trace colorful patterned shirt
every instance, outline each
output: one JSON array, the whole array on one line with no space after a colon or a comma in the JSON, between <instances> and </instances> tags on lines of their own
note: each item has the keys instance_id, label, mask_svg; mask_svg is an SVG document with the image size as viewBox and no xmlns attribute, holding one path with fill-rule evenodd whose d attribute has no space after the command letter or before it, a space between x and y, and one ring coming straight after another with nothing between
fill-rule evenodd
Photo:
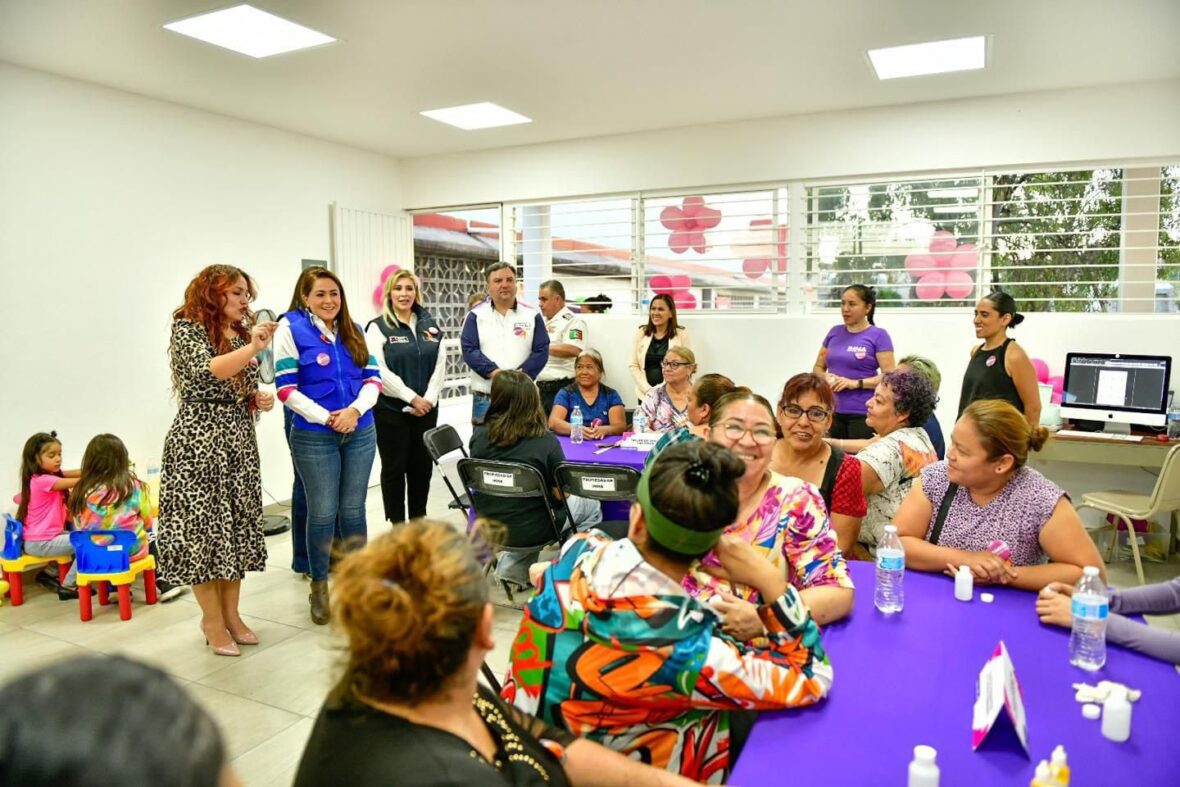
<instances>
[{"instance_id":1,"label":"colorful patterned shirt","mask_svg":"<svg viewBox=\"0 0 1180 787\"><path fill-rule=\"evenodd\" d=\"M132 561L140 559L148 554L148 542L146 530L154 526L150 493L145 484L136 480L131 495L125 500L117 504L106 502L110 495L106 486L99 486L88 491L85 500L85 507L76 518L77 530L129 530L137 535L136 550L131 557Z\"/></svg>"},{"instance_id":2,"label":"colorful patterned shirt","mask_svg":"<svg viewBox=\"0 0 1180 787\"><path fill-rule=\"evenodd\" d=\"M675 407L668 394L664 382L649 389L640 404L640 408L646 417L649 431L665 431L687 423L687 407L682 410Z\"/></svg>"},{"instance_id":3,"label":"colorful patterned shirt","mask_svg":"<svg viewBox=\"0 0 1180 787\"><path fill-rule=\"evenodd\" d=\"M800 589L822 586L854 588L821 496L815 486L800 479L771 472L771 481L758 507L744 520L731 525L726 532L749 543L781 571L793 588ZM720 580L704 571L699 565L717 566L721 564L712 550L691 570L682 583L684 590L703 602L722 589L752 603L760 603L759 593L753 588Z\"/></svg>"},{"instance_id":4,"label":"colorful patterned shirt","mask_svg":"<svg viewBox=\"0 0 1180 787\"><path fill-rule=\"evenodd\" d=\"M937 455L927 433L920 426L896 430L875 441L857 454L857 460L873 469L884 487L882 491L868 496L868 511L863 519L858 541L870 547L875 547L883 533L884 526L890 523L917 476L925 466L937 461Z\"/></svg>"},{"instance_id":5,"label":"colorful patterned shirt","mask_svg":"<svg viewBox=\"0 0 1180 787\"><path fill-rule=\"evenodd\" d=\"M549 723L665 769L705 783L722 783L729 768L729 710L773 710L814 704L827 695L834 677L816 625L793 587L758 612L770 638L762 645L741 643L722 633L719 619L707 607L684 593L678 583L645 561L630 539L611 542L590 532L571 539L543 576L541 588L526 605L521 626L512 646L510 672L501 695L517 707Z\"/></svg>"}]
</instances>

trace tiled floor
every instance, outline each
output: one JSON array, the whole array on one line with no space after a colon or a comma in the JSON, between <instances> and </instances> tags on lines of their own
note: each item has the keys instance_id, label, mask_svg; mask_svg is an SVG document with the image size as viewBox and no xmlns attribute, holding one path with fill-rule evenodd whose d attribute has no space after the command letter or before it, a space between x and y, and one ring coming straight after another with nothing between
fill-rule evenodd
<instances>
[{"instance_id":1,"label":"tiled floor","mask_svg":"<svg viewBox=\"0 0 1180 787\"><path fill-rule=\"evenodd\" d=\"M241 658L215 657L204 647L198 627L200 611L189 593L172 603L149 607L137 602L131 621L120 622L115 607L99 608L93 621L81 624L76 603L61 602L30 581L22 607L0 606L0 682L28 669L89 651L126 654L157 665L174 675L215 717L222 726L235 767L247 786L289 785L317 711L339 668L340 644L328 627L314 626L308 615L308 584L289 570L291 550L289 533L268 538L269 571L250 577L243 586L242 607L245 619L259 635L262 645L244 648ZM487 660L497 675L505 671L509 644L517 629L520 613L510 608L496 607L496 649ZM449 494L436 476L429 513L461 527L461 517L446 509ZM1159 582L1180 574L1180 559L1166 564L1145 563L1147 582ZM1121 587L1137 584L1132 563L1116 562L1109 569L1110 582ZM382 532L383 527L379 488L369 494L370 533ZM1180 627L1179 615L1151 619L1155 625Z\"/></svg>"}]
</instances>

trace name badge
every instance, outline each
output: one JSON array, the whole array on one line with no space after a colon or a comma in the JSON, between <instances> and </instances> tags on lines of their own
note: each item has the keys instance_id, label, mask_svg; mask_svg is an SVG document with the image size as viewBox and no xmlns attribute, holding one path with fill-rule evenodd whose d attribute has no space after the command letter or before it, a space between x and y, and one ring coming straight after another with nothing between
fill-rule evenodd
<instances>
[{"instance_id":1,"label":"name badge","mask_svg":"<svg viewBox=\"0 0 1180 787\"><path fill-rule=\"evenodd\" d=\"M409 337L399 335L389 336L389 344L409 344L410 342Z\"/></svg>"},{"instance_id":2,"label":"name badge","mask_svg":"<svg viewBox=\"0 0 1180 787\"><path fill-rule=\"evenodd\" d=\"M526 322L519 322L514 324L513 329L514 336L521 337L526 336L530 324Z\"/></svg>"},{"instance_id":3,"label":"name badge","mask_svg":"<svg viewBox=\"0 0 1180 787\"><path fill-rule=\"evenodd\" d=\"M330 356L326 353L319 353L316 358L317 364L321 366L327 366L330 362Z\"/></svg>"}]
</instances>

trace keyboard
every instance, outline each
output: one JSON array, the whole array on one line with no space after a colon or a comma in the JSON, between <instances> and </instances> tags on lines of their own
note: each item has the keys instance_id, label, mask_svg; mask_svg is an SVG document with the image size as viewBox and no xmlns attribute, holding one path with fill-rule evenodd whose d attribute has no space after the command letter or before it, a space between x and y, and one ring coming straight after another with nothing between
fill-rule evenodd
<instances>
[{"instance_id":1,"label":"keyboard","mask_svg":"<svg viewBox=\"0 0 1180 787\"><path fill-rule=\"evenodd\" d=\"M1071 430L1060 430L1055 433L1059 437L1093 439L1107 441L1130 442L1139 443L1143 440L1142 435L1109 433L1099 431L1095 432L1091 432Z\"/></svg>"}]
</instances>

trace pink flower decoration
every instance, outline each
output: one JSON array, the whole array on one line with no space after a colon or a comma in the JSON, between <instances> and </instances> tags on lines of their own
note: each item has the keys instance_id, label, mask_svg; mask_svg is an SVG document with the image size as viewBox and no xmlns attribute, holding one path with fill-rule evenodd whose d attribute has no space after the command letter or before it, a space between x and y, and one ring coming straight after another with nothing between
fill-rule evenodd
<instances>
[{"instance_id":1,"label":"pink flower decoration","mask_svg":"<svg viewBox=\"0 0 1180 787\"><path fill-rule=\"evenodd\" d=\"M649 285L656 294L663 294L671 297L678 310L692 310L697 308L697 302L695 296L688 290L691 286L691 278L686 275L669 276L665 275L655 275L650 280Z\"/></svg>"},{"instance_id":2,"label":"pink flower decoration","mask_svg":"<svg viewBox=\"0 0 1180 787\"><path fill-rule=\"evenodd\" d=\"M908 255L905 260L905 270L917 279L916 294L919 299L925 301L937 300L945 295L956 300L969 297L974 287L974 282L969 272L976 267L979 258L975 244L959 244L952 233L940 229L934 233L929 245L929 253Z\"/></svg>"},{"instance_id":3,"label":"pink flower decoration","mask_svg":"<svg viewBox=\"0 0 1180 787\"><path fill-rule=\"evenodd\" d=\"M387 266L382 270L379 283L375 289L373 295L373 302L376 307L380 309L383 305L382 301L384 285L391 275L400 269L400 265L392 264Z\"/></svg>"},{"instance_id":4,"label":"pink flower decoration","mask_svg":"<svg viewBox=\"0 0 1180 787\"><path fill-rule=\"evenodd\" d=\"M707 206L702 197L694 196L683 199L682 207L672 206L665 207L660 215L661 224L671 232L668 241L668 246L674 253L683 254L690 248L702 254L708 250L705 232L717 226L720 222L722 213L718 210Z\"/></svg>"},{"instance_id":5,"label":"pink flower decoration","mask_svg":"<svg viewBox=\"0 0 1180 787\"><path fill-rule=\"evenodd\" d=\"M774 236L773 221L769 219L756 219L750 221L751 235L765 236L765 243L745 247L741 255L743 259L742 268L747 277L756 280L769 270L777 259L777 273L785 273L787 269L787 249L788 229L780 226L777 231L777 240Z\"/></svg>"}]
</instances>

